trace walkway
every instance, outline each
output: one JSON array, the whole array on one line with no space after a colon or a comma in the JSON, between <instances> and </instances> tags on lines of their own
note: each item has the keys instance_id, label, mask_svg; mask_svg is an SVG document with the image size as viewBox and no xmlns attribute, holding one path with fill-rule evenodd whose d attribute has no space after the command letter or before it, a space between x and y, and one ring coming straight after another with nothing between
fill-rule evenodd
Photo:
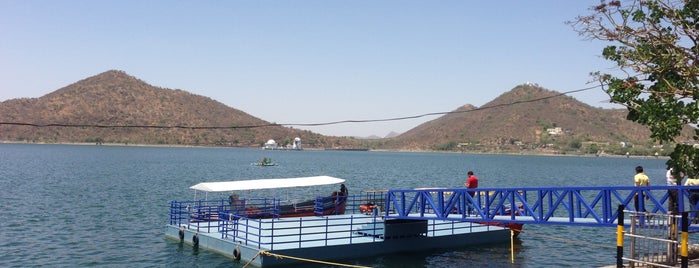
<instances>
[{"instance_id":1,"label":"walkway","mask_svg":"<svg viewBox=\"0 0 699 268\"><path fill-rule=\"evenodd\" d=\"M412 190L389 190L381 210L385 218L422 220L431 219L478 222L486 221L491 222L537 224L615 227L618 214L618 206L623 205L625 210L635 210L635 196L643 196L638 201L639 208L645 207L646 212L668 214L668 190L677 190L679 194L679 211L690 211L690 217L694 217L697 209L691 207L689 203L689 189L699 189L699 187L675 186L653 186L645 187L623 186L608 186L606 187L551 187L501 188L478 188L471 197L466 188L443 188ZM699 231L699 225L690 225L690 231Z\"/></svg>"}]
</instances>

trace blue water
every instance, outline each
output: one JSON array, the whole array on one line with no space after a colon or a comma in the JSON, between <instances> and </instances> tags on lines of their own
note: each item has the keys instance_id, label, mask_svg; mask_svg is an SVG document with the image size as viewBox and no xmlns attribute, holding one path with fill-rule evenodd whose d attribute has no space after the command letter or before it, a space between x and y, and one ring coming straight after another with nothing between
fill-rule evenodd
<instances>
[{"instance_id":1,"label":"blue water","mask_svg":"<svg viewBox=\"0 0 699 268\"><path fill-rule=\"evenodd\" d=\"M326 175L344 178L352 194L371 189L410 189L418 187L462 187L468 170L473 170L480 179L479 187L632 185L635 165L643 165L651 179L651 185L664 185L665 159L570 157L384 152L326 151L266 151L254 149L214 148L181 148L0 144L0 205L2 216L0 224L0 267L241 267L230 259L205 250L197 250L164 238L164 228L168 219L167 205L170 200L187 200L193 198L193 191L187 188L202 181L210 181ZM600 266L614 264L616 236L613 228L526 225L524 231L515 242L515 261L511 263L509 244L459 248L446 250L378 256L341 261L350 264L379 267L533 267ZM249 165L263 157L270 157L279 167L256 167Z\"/></svg>"}]
</instances>

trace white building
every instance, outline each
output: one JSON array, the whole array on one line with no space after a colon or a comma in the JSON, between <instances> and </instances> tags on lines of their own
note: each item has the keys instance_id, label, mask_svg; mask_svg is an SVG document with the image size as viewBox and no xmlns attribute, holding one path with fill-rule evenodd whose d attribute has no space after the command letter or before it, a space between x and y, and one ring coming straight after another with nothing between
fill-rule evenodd
<instances>
[{"instance_id":1,"label":"white building","mask_svg":"<svg viewBox=\"0 0 699 268\"><path fill-rule=\"evenodd\" d=\"M556 127L554 128L549 128L547 129L547 133L550 135L559 135L563 134L563 131L561 127Z\"/></svg>"},{"instance_id":2,"label":"white building","mask_svg":"<svg viewBox=\"0 0 699 268\"><path fill-rule=\"evenodd\" d=\"M300 150L302 149L301 144L301 139L298 137L297 136L294 140L294 142L292 146L292 149L296 150Z\"/></svg>"},{"instance_id":3,"label":"white building","mask_svg":"<svg viewBox=\"0 0 699 268\"><path fill-rule=\"evenodd\" d=\"M273 139L269 139L264 145L263 149L267 149L272 150L276 149L278 145L277 144Z\"/></svg>"}]
</instances>

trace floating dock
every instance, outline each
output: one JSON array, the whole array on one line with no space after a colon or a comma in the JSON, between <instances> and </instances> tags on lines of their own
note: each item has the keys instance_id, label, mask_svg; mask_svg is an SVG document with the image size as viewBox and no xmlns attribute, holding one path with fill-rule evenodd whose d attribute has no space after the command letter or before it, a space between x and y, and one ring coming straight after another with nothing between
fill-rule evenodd
<instances>
[{"instance_id":1,"label":"floating dock","mask_svg":"<svg viewBox=\"0 0 699 268\"><path fill-rule=\"evenodd\" d=\"M166 227L166 236L186 244L213 251L244 263L262 267L295 264L310 261L330 261L356 258L400 252L420 251L434 249L509 242L511 238L511 230L501 227L470 222L435 220L422 220L384 219L379 215L367 215L359 213L338 215L259 219L254 219L226 215L205 221L195 220L188 216L193 208L185 206L184 211L177 207L171 207L171 222Z\"/></svg>"}]
</instances>

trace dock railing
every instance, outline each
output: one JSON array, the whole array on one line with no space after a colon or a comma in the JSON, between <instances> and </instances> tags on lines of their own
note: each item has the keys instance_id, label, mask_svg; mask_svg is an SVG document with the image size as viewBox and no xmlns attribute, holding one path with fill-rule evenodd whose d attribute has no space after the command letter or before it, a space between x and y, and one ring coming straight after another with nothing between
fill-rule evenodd
<instances>
[{"instance_id":1,"label":"dock railing","mask_svg":"<svg viewBox=\"0 0 699 268\"><path fill-rule=\"evenodd\" d=\"M208 201L184 201L180 202L174 201L170 203L170 224L196 230L200 232L220 233L220 239L228 239L241 242L252 247L269 250L316 246L328 246L336 244L347 244L366 243L391 238L385 236L385 219L381 213L362 213L359 207L367 202L366 196L350 195L347 199L345 215L330 217L325 216L282 218L254 218L247 214L231 209L226 200ZM427 226L424 233L409 235L428 236L433 236L439 233L449 232L453 234L469 232L476 227L482 230L498 229L502 227L486 226L475 223L460 223L453 221L425 221Z\"/></svg>"},{"instance_id":2,"label":"dock railing","mask_svg":"<svg viewBox=\"0 0 699 268\"><path fill-rule=\"evenodd\" d=\"M689 267L689 230L690 222L697 223L696 221L690 221L690 212L686 211L679 214L664 214L630 211L626 210L620 205L618 209L620 216L617 229L617 260L616 267L677 267L678 260L681 268ZM630 226L626 231L625 226ZM625 223L628 217L629 223Z\"/></svg>"},{"instance_id":3,"label":"dock railing","mask_svg":"<svg viewBox=\"0 0 699 268\"><path fill-rule=\"evenodd\" d=\"M375 236L368 236L352 230L381 230L383 225L378 222L376 217L364 215L348 215L348 217L312 217L269 219L254 219L243 217L231 220L221 220L220 225L221 238L239 241L248 246L269 250L295 248L314 246L327 246L341 244L359 243L362 238L364 242L382 239Z\"/></svg>"},{"instance_id":4,"label":"dock railing","mask_svg":"<svg viewBox=\"0 0 699 268\"><path fill-rule=\"evenodd\" d=\"M675 267L679 256L678 252L679 242L679 224L680 216L656 213L648 213L632 211L624 211L629 217L630 222L628 232L624 232L624 236L629 243L624 243L625 255L623 259L629 262L629 267L639 267L647 265L654 267Z\"/></svg>"},{"instance_id":5,"label":"dock railing","mask_svg":"<svg viewBox=\"0 0 699 268\"><path fill-rule=\"evenodd\" d=\"M349 214L344 216L333 216L272 219L253 219L242 217L236 219L231 216L232 220L223 220L219 222L221 238L240 242L249 246L267 250L314 247L366 243L380 241L392 238L385 236L385 221L379 215ZM439 233L447 232L451 234L468 233L477 228L488 230L493 229L501 230L502 227L491 226L472 223L461 223L453 221L424 221L427 227L424 233L410 234L410 236L435 236Z\"/></svg>"}]
</instances>

